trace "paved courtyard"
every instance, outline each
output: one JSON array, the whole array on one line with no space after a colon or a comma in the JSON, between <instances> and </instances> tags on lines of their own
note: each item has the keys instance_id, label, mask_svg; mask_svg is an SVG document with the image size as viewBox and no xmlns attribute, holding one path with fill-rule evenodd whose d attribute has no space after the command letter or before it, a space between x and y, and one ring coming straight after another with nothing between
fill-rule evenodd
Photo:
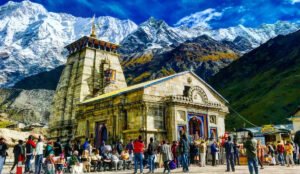
<instances>
[{"instance_id":1,"label":"paved courtyard","mask_svg":"<svg viewBox=\"0 0 300 174\"><path fill-rule=\"evenodd\" d=\"M297 166L290 167L280 166L265 166L265 169L259 171L260 174L299 174L300 172L300 167L299 165ZM216 167L208 166L203 168L196 166L191 166L190 168L190 172L188 173L211 174L219 174L224 173L228 174L228 172L225 172L226 165L221 165ZM127 171L101 172L92 172L89 174L132 174L134 170L127 170ZM248 170L247 166L237 166L236 169L235 173L241 174L245 174L249 173ZM7 174L9 173L9 169L11 166L6 165L3 174ZM172 170L171 173L183 173L181 169L175 169L177 170ZM160 168L155 171L155 173L162 173L164 169ZM144 169L144 173L148 173L148 169ZM229 172L232 173L234 172Z\"/></svg>"}]
</instances>

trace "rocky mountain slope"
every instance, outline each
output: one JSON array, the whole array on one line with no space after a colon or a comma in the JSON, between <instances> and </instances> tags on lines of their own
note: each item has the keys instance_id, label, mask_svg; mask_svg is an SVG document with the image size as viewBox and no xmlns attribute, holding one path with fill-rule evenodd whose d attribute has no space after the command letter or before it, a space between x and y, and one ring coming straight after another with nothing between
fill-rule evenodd
<instances>
[{"instance_id":1,"label":"rocky mountain slope","mask_svg":"<svg viewBox=\"0 0 300 174\"><path fill-rule=\"evenodd\" d=\"M23 79L17 82L13 87L13 88L29 90L34 89L40 89L55 90L59 80L64 67L66 66L62 65L60 66L53 69L54 70L46 71L42 72L35 75L30 76Z\"/></svg>"},{"instance_id":2,"label":"rocky mountain slope","mask_svg":"<svg viewBox=\"0 0 300 174\"><path fill-rule=\"evenodd\" d=\"M10 89L0 89L0 115L7 115L10 119L19 121L27 124L32 123L48 123L50 116L52 98L54 94L54 90L32 90Z\"/></svg>"},{"instance_id":3,"label":"rocky mountain slope","mask_svg":"<svg viewBox=\"0 0 300 174\"><path fill-rule=\"evenodd\" d=\"M211 79L210 82L214 88L222 94L225 98L229 100L231 106L247 119L257 125L268 124L279 124L286 123L287 119L300 103L299 97L300 93L300 41L300 31L284 36L281 35L275 38L270 40L264 44L243 56L238 60L224 68ZM232 112L226 119L229 128L238 128L245 123Z\"/></svg>"},{"instance_id":4,"label":"rocky mountain slope","mask_svg":"<svg viewBox=\"0 0 300 174\"><path fill-rule=\"evenodd\" d=\"M180 44L173 49L169 51L159 54L147 54L137 58L133 58L128 61L123 61L122 63L127 80L128 83L131 84L139 83L147 80L169 75L174 73L192 69L201 77L206 80L207 79L216 73L221 69L225 67L238 58L240 55L239 51L235 49L232 45L217 41L208 36L204 35L191 40L185 42Z\"/></svg>"},{"instance_id":5,"label":"rocky mountain slope","mask_svg":"<svg viewBox=\"0 0 300 174\"><path fill-rule=\"evenodd\" d=\"M19 80L27 76L39 73L43 71L50 70L64 63L66 54L65 55L64 46L82 36L89 35L91 28L91 18L87 18L75 17L69 14L48 12L42 5L25 0L19 3L11 1L0 7L0 87L11 86ZM137 28L137 25L133 22L129 20L120 20L112 17L104 16L95 19L99 38L108 41L118 43L126 36Z\"/></svg>"}]
</instances>

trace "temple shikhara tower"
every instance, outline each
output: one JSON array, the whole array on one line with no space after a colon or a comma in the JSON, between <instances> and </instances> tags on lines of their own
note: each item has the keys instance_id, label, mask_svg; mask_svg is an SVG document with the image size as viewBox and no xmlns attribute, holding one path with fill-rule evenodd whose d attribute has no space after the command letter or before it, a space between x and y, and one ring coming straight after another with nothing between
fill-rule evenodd
<instances>
[{"instance_id":1,"label":"temple shikhara tower","mask_svg":"<svg viewBox=\"0 0 300 174\"><path fill-rule=\"evenodd\" d=\"M76 129L76 110L78 110L78 105L85 100L93 97L123 88L127 87L124 75L119 60L119 55L115 52L119 45L99 40L96 37L95 25L93 23L91 36L85 36L70 44L65 47L69 52L66 64L59 81L54 98L53 103L52 118L50 124L51 137L73 137Z\"/></svg>"},{"instance_id":2,"label":"temple shikhara tower","mask_svg":"<svg viewBox=\"0 0 300 174\"><path fill-rule=\"evenodd\" d=\"M65 140L69 138L76 139L90 138L97 148L102 141L125 140L134 139L141 134L147 142L150 137L154 137L158 140L166 139L170 141L178 140L180 131L188 135L189 138L198 139L217 138L223 135L225 131L224 120L229 111L226 105L227 101L216 91L203 80L194 73L190 71L182 72L158 79L127 87L124 75L119 60L119 55L116 51L118 45L97 39L95 29L95 25L93 25L91 35L85 36L66 46L69 54L66 64L57 87L53 102L52 119L49 126L51 139L59 137Z\"/></svg>"}]
</instances>

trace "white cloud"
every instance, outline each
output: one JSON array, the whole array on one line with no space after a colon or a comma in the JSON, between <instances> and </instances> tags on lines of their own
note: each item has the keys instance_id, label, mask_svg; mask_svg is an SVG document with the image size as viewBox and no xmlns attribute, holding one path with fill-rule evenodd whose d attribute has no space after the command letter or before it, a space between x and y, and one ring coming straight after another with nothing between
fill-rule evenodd
<instances>
[{"instance_id":1,"label":"white cloud","mask_svg":"<svg viewBox=\"0 0 300 174\"><path fill-rule=\"evenodd\" d=\"M298 3L300 3L300 0L291 0L292 5L293 4Z\"/></svg>"},{"instance_id":2,"label":"white cloud","mask_svg":"<svg viewBox=\"0 0 300 174\"><path fill-rule=\"evenodd\" d=\"M208 23L210 20L219 18L222 16L222 12L219 12L214 9L210 8L203 11L197 12L188 16L185 17L179 20L175 25L176 26L185 26L193 28L194 27L202 27L209 28L209 24Z\"/></svg>"}]
</instances>

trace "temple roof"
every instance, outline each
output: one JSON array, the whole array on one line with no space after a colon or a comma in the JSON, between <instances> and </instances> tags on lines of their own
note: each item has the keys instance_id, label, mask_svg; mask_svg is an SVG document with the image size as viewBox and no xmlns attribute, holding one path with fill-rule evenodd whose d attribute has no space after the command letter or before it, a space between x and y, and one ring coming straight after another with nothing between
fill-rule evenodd
<instances>
[{"instance_id":1,"label":"temple roof","mask_svg":"<svg viewBox=\"0 0 300 174\"><path fill-rule=\"evenodd\" d=\"M101 48L108 48L114 50L115 50L120 46L117 44L112 43L97 39L98 38L88 36L84 36L79 39L64 47L70 52L70 53L78 51L86 47Z\"/></svg>"},{"instance_id":2,"label":"temple roof","mask_svg":"<svg viewBox=\"0 0 300 174\"><path fill-rule=\"evenodd\" d=\"M145 82L131 86L114 91L107 93L101 95L93 98L88 99L82 102L81 104L84 104L93 102L107 98L116 96L120 95L134 91L152 86L153 85L164 82L171 79L185 74L190 73L203 83L211 90L215 93L222 99L227 103L229 103L226 99L208 84L201 78L191 71L183 71L185 72L178 73L168 76L153 80Z\"/></svg>"}]
</instances>

